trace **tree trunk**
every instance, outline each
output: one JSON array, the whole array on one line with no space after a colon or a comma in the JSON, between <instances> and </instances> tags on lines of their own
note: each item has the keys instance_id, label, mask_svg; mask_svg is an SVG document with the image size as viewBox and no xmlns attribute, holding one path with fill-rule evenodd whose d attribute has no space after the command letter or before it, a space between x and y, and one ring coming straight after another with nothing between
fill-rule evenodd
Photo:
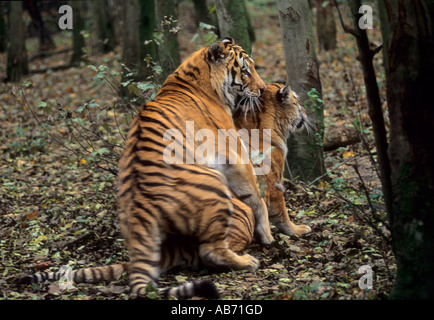
<instances>
[{"instance_id":1,"label":"tree trunk","mask_svg":"<svg viewBox=\"0 0 434 320\"><path fill-rule=\"evenodd\" d=\"M5 19L5 5L3 1L0 1L0 53L6 52L7 46L7 35Z\"/></svg>"},{"instance_id":2,"label":"tree trunk","mask_svg":"<svg viewBox=\"0 0 434 320\"><path fill-rule=\"evenodd\" d=\"M234 38L235 42L239 45L249 54L251 53L251 37L249 34L249 24L245 6L243 1L239 0L235 1L229 0L215 0L215 3L220 33L222 37L230 37Z\"/></svg>"},{"instance_id":3,"label":"tree trunk","mask_svg":"<svg viewBox=\"0 0 434 320\"><path fill-rule=\"evenodd\" d=\"M97 52L102 53L107 53L113 51L116 45L116 39L114 25L109 8L109 4L107 0L93 0L88 2L90 6L90 9L92 17L92 23L94 31L95 31Z\"/></svg>"},{"instance_id":4,"label":"tree trunk","mask_svg":"<svg viewBox=\"0 0 434 320\"><path fill-rule=\"evenodd\" d=\"M199 23L202 22L211 25L215 24L214 23L208 8L207 1L205 0L193 0L196 16L196 25L199 26Z\"/></svg>"},{"instance_id":5,"label":"tree trunk","mask_svg":"<svg viewBox=\"0 0 434 320\"><path fill-rule=\"evenodd\" d=\"M316 57L310 9L307 1L289 0L277 0L278 11L284 46L286 64L287 82L298 95L301 101L313 118L316 128L315 134L309 135L305 132L295 135L290 136L288 140L288 154L287 158L291 173L285 173L286 177L293 178L297 177L301 180L306 181L312 181L317 177L324 174L325 170L323 151L322 147L323 143L324 125L323 120L324 116L321 95L321 85L318 64ZM317 91L313 94L312 88ZM310 97L307 92L311 92Z\"/></svg>"},{"instance_id":6,"label":"tree trunk","mask_svg":"<svg viewBox=\"0 0 434 320\"><path fill-rule=\"evenodd\" d=\"M380 96L373 61L376 50L371 49L366 30L359 27L359 21L362 16L358 9L362 6L361 0L353 0L349 2L350 10L353 20L353 30L345 26L343 20L341 20L344 30L354 35L357 44L359 55L359 59L362 67L368 105L369 115L372 123L377 152L377 157L380 170L380 176L386 207L390 212L391 201L390 186L390 165L387 153L388 146L387 135ZM334 5L338 6L336 1Z\"/></svg>"},{"instance_id":7,"label":"tree trunk","mask_svg":"<svg viewBox=\"0 0 434 320\"><path fill-rule=\"evenodd\" d=\"M55 45L48 30L45 26L44 22L42 18L40 10L38 6L38 1L32 0L25 0L24 3L27 10L32 19L33 23L37 25L40 34L39 39L39 51L42 52L50 50L55 48Z\"/></svg>"},{"instance_id":8,"label":"tree trunk","mask_svg":"<svg viewBox=\"0 0 434 320\"><path fill-rule=\"evenodd\" d=\"M139 28L140 55L141 65L139 75L139 80L147 79L145 78L151 74L147 69L146 65L143 61L149 54L153 60L156 61L158 57L157 52L157 48L154 42L151 42L145 46L144 42L154 39L154 33L157 28L155 13L155 6L154 1L144 0L139 0L140 11Z\"/></svg>"},{"instance_id":9,"label":"tree trunk","mask_svg":"<svg viewBox=\"0 0 434 320\"><path fill-rule=\"evenodd\" d=\"M157 24L158 29L162 32L163 38L158 48L158 54L160 65L163 71L160 77L160 82L163 82L167 77L170 74L179 66L180 62L178 35L173 28L176 28L176 23L173 21L177 19L177 10L174 0L155 0L155 4Z\"/></svg>"},{"instance_id":10,"label":"tree trunk","mask_svg":"<svg viewBox=\"0 0 434 320\"><path fill-rule=\"evenodd\" d=\"M332 1L316 0L317 16L317 31L320 51L324 50L325 51L334 50L336 47L336 28L333 11L334 8L331 2Z\"/></svg>"},{"instance_id":11,"label":"tree trunk","mask_svg":"<svg viewBox=\"0 0 434 320\"><path fill-rule=\"evenodd\" d=\"M13 1L10 3L10 7L9 36L9 42L10 44L8 52L7 67L7 80L13 82L19 82L24 75L28 74L27 54L25 44L25 40L24 25L22 19L22 1Z\"/></svg>"},{"instance_id":12,"label":"tree trunk","mask_svg":"<svg viewBox=\"0 0 434 320\"><path fill-rule=\"evenodd\" d=\"M379 3L387 86L387 99L390 122L390 141L388 153L390 158L391 174L392 206L389 215L392 231L392 242L398 268L396 281L391 296L398 299L415 298L434 299L434 165L434 109L432 105L432 76L434 72L434 3L430 1L406 1L384 0Z\"/></svg>"},{"instance_id":13,"label":"tree trunk","mask_svg":"<svg viewBox=\"0 0 434 320\"><path fill-rule=\"evenodd\" d=\"M137 73L141 63L140 59L139 28L139 7L138 0L125 0L123 7L123 47L122 60L124 65L123 70L124 77L122 81L126 81L125 75L132 72ZM133 76L128 78L134 78Z\"/></svg>"},{"instance_id":14,"label":"tree trunk","mask_svg":"<svg viewBox=\"0 0 434 320\"><path fill-rule=\"evenodd\" d=\"M71 65L77 65L83 60L85 43L84 37L82 35L82 31L84 28L84 22L82 16L82 3L78 1L69 1L69 5L70 5L73 11L73 28L72 33L73 47L73 51L70 62Z\"/></svg>"}]
</instances>

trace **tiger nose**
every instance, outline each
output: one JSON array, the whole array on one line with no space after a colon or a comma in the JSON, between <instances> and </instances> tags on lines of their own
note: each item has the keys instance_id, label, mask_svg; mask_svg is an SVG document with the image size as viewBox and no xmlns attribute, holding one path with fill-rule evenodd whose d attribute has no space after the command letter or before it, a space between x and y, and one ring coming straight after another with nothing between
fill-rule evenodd
<instances>
[{"instance_id":1,"label":"tiger nose","mask_svg":"<svg viewBox=\"0 0 434 320\"><path fill-rule=\"evenodd\" d=\"M259 85L259 93L262 94L264 94L262 93L266 90L267 86L262 80Z\"/></svg>"}]
</instances>

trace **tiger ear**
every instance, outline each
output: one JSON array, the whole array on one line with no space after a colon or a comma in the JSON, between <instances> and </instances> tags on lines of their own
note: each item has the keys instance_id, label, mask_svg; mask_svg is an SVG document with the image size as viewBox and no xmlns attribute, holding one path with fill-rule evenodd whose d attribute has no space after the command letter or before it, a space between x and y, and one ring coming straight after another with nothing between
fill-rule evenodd
<instances>
[{"instance_id":1,"label":"tiger ear","mask_svg":"<svg viewBox=\"0 0 434 320\"><path fill-rule=\"evenodd\" d=\"M278 99L282 102L289 101L287 100L291 97L290 96L291 89L289 85L286 85L286 86L279 89L278 94Z\"/></svg>"},{"instance_id":2,"label":"tiger ear","mask_svg":"<svg viewBox=\"0 0 434 320\"><path fill-rule=\"evenodd\" d=\"M226 47L227 44L231 44L233 45L235 44L235 40L231 37L225 37L222 41L222 43L224 43Z\"/></svg>"},{"instance_id":3,"label":"tiger ear","mask_svg":"<svg viewBox=\"0 0 434 320\"><path fill-rule=\"evenodd\" d=\"M220 43L214 43L210 45L208 51L208 59L211 61L216 62L219 60L224 58L225 57L224 53L224 49L221 45Z\"/></svg>"}]
</instances>

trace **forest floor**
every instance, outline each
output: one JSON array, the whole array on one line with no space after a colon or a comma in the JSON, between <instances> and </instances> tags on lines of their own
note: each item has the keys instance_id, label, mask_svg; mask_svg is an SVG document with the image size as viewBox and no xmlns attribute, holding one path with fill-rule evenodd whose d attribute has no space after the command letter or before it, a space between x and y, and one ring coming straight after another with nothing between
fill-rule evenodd
<instances>
[{"instance_id":1,"label":"forest floor","mask_svg":"<svg viewBox=\"0 0 434 320\"><path fill-rule=\"evenodd\" d=\"M121 134L109 125L125 129L120 122L128 120L128 112L120 107L111 81L98 81L98 75L104 74L105 79L119 79L121 49L105 55L94 55L89 48L90 62L76 68L31 74L22 86L6 83L0 85L0 299L128 299L128 282L126 277L107 284L75 284L71 290L62 291L57 283L20 287L15 281L18 276L48 268L55 270L64 264L76 268L109 264L129 260L119 233L116 207L115 172L110 161L100 160L119 149L113 145L123 143ZM334 127L359 127L366 141L324 153L329 179L313 185L298 183L299 190L294 192L289 189L285 194L288 209L294 222L311 226L312 232L301 237L281 235L273 228L276 244L270 247L252 244L247 251L262 261L257 272L241 271L210 273L206 270L197 271L177 270L161 276L161 285L173 285L205 277L215 282L224 299L386 299L391 290L396 270L386 223L386 214L383 209L381 187L371 157L376 160L375 146L365 98L365 90L354 39L338 26L338 48L330 52L318 52L327 130ZM252 53L259 73L266 82L285 81L285 63L277 12L272 2L258 1L256 6L249 6L257 40ZM191 41L197 31L194 21L194 12L189 2L181 2L179 22L182 29L179 34L182 58L194 51L198 43ZM35 70L62 65L69 61L69 51L52 56L31 61L30 69ZM368 264L373 269L372 288L364 289L358 284L363 274L358 272L359 268ZM105 133L110 144L98 144L85 129L93 121L99 124L96 131ZM385 97L385 83L381 52L374 58L383 102ZM57 50L71 47L69 35L61 32L55 36ZM378 22L369 33L370 41L378 45L382 42ZM29 39L27 43L29 57L37 51L37 39ZM6 54L0 54L0 77L5 77ZM88 111L87 115L69 125L55 125L63 120L67 121ZM87 153L76 152L82 147L78 142L80 136L92 142L85 146ZM375 215L371 212L366 193L376 209ZM88 63L99 67L89 68Z\"/></svg>"}]
</instances>

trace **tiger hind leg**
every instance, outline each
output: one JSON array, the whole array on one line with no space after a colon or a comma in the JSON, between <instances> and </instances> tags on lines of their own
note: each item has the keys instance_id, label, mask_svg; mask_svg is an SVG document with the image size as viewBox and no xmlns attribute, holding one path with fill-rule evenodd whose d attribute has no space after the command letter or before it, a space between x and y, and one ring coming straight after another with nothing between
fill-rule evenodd
<instances>
[{"instance_id":1,"label":"tiger hind leg","mask_svg":"<svg viewBox=\"0 0 434 320\"><path fill-rule=\"evenodd\" d=\"M212 267L223 268L227 268L237 270L245 269L256 270L259 266L259 261L249 254L239 255L229 248L229 240L228 236L229 232L234 231L230 229L232 218L232 213L230 216L224 215L220 212L216 212L212 217L212 221L208 226L208 227L199 237L199 256L204 264Z\"/></svg>"},{"instance_id":2,"label":"tiger hind leg","mask_svg":"<svg viewBox=\"0 0 434 320\"><path fill-rule=\"evenodd\" d=\"M160 274L161 246L161 235L159 227L154 223L143 224L143 221L134 221L134 218L131 218L129 229L130 229L130 236L127 242L127 247L130 255L129 276L131 292L131 297L141 296L145 295L150 282L156 289Z\"/></svg>"}]
</instances>

